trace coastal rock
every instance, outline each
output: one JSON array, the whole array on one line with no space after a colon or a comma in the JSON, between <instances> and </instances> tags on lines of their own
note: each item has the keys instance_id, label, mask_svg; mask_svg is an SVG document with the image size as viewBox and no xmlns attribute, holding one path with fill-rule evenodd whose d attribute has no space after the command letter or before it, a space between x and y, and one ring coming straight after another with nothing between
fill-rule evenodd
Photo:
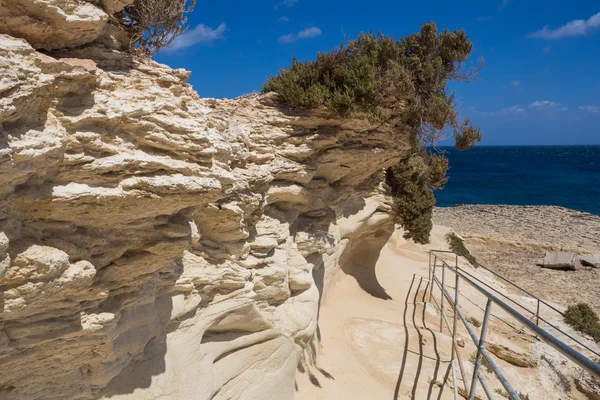
<instances>
[{"instance_id":1,"label":"coastal rock","mask_svg":"<svg viewBox=\"0 0 600 400\"><path fill-rule=\"evenodd\" d=\"M532 368L538 366L538 361L528 354L516 351L506 346L490 342L486 342L486 349L491 353L495 355L499 358L511 364L519 367L528 368Z\"/></svg>"},{"instance_id":2,"label":"coastal rock","mask_svg":"<svg viewBox=\"0 0 600 400\"><path fill-rule=\"evenodd\" d=\"M577 262L576 261L577 255L573 252L549 252L545 255L544 259L539 262L538 265L544 268L564 270L575 270Z\"/></svg>"},{"instance_id":3,"label":"coastal rock","mask_svg":"<svg viewBox=\"0 0 600 400\"><path fill-rule=\"evenodd\" d=\"M576 389L587 397L587 399L594 400L600 400L600 380L589 375L582 371L579 376L574 379Z\"/></svg>"},{"instance_id":4,"label":"coastal rock","mask_svg":"<svg viewBox=\"0 0 600 400\"><path fill-rule=\"evenodd\" d=\"M600 254L589 254L587 255L580 255L579 257L580 264L587 267L600 268Z\"/></svg>"},{"instance_id":5,"label":"coastal rock","mask_svg":"<svg viewBox=\"0 0 600 400\"><path fill-rule=\"evenodd\" d=\"M0 7L0 46L0 254L0 398L9 400L62 399L291 399L294 392L294 373L301 353L315 333L320 299L336 271L357 254L375 257L395 227L382 169L394 164L410 148L406 127L373 124L363 117L342 119L321 113L296 113L280 105L275 94L251 95L232 100L201 99L185 81L190 73L96 47L69 48L96 40L108 15L92 2L10 1ZM110 13L126 2L100 2ZM61 49L48 55L37 52L34 48Z\"/></svg>"},{"instance_id":6,"label":"coastal rock","mask_svg":"<svg viewBox=\"0 0 600 400\"><path fill-rule=\"evenodd\" d=\"M98 38L110 16L91 2L75 2L56 0L4 0L0 6L0 33L26 39L34 48L39 49L49 50L80 46L91 42Z\"/></svg>"}]
</instances>

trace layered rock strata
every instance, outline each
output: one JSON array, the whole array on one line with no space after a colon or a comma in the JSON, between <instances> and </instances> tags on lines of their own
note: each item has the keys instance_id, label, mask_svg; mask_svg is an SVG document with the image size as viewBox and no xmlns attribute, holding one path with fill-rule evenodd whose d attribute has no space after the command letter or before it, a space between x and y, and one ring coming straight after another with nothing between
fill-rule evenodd
<instances>
[{"instance_id":1,"label":"layered rock strata","mask_svg":"<svg viewBox=\"0 0 600 400\"><path fill-rule=\"evenodd\" d=\"M299 355L317 330L319 300L344 258L358 250L376 255L394 229L381 170L395 163L408 148L408 129L393 123L377 125L365 118L339 119L317 112L298 113L279 104L275 94L246 96L233 100L201 99L186 82L189 73L115 51L116 35L106 16L120 9L125 2L67 2L56 0L7 1L0 4L0 305L0 399L226 399L291 399Z\"/></svg>"}]
</instances>

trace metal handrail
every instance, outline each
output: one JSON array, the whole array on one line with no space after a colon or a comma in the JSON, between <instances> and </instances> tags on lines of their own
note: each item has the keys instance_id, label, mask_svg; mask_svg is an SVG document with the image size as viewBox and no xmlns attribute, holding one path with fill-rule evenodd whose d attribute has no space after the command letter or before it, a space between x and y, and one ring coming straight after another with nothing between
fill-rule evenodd
<instances>
[{"instance_id":1,"label":"metal handrail","mask_svg":"<svg viewBox=\"0 0 600 400\"><path fill-rule=\"evenodd\" d=\"M536 299L539 302L545 305L561 315L564 316L564 313L559 310L550 304L534 295L525 289L519 286L511 281L488 268L476 261L477 266L480 267L508 283L512 286L516 288L525 293L531 297Z\"/></svg>"},{"instance_id":2,"label":"metal handrail","mask_svg":"<svg viewBox=\"0 0 600 400\"><path fill-rule=\"evenodd\" d=\"M452 366L455 394L456 399L456 372L454 366L456 356L466 391L469 386L468 399L474 400L477 382L480 382L489 400L494 398L488 387L484 378L479 371L482 359L486 360L489 366L509 395L514 400L520 400L519 396L509 383L485 348L485 342L492 304L496 304L510 315L529 329L541 339L581 367L596 377L600 379L600 366L594 362L539 327L539 301L538 305L538 318L537 323L533 323L525 316L511 307L499 298L484 288L472 279L480 280L458 267L458 256L455 252L431 250L429 254L429 272L431 277L430 281L435 283L441 290L440 321L440 331L443 330L444 321L452 335ZM472 286L487 298L484 321L482 325L480 338L478 339L460 309L458 303L459 295L459 283L461 279ZM461 320L478 349L471 384L469 385L456 344L457 318L458 316ZM455 253L456 267L449 266L444 259L439 258L442 263L442 281L436 276L437 260L436 252L445 253ZM455 275L456 284L454 298L447 292L445 285L445 269L451 270ZM444 312L444 298L448 299L454 311L454 322L452 329ZM433 300L433 283L430 290L430 301ZM431 262L433 255L433 265Z\"/></svg>"},{"instance_id":3,"label":"metal handrail","mask_svg":"<svg viewBox=\"0 0 600 400\"><path fill-rule=\"evenodd\" d=\"M563 318L565 314L545 301L534 295L530 292L481 264L477 262L476 264L480 267L525 293L537 302L537 307L535 312L522 305L517 302L463 269L459 267L457 262L455 262L455 268L459 268L461 272L468 274L471 278L476 280L487 287L491 289L496 293L525 310L529 312L536 317L536 325L539 326L540 320L553 329L559 332L573 341L583 348L589 351L600 359L600 353L579 340L552 323L540 316L540 304L543 304L552 310L556 312ZM442 250L431 250L431 254L440 253L454 253L457 260L458 254L452 251ZM441 262L445 262L444 260L440 258Z\"/></svg>"}]
</instances>

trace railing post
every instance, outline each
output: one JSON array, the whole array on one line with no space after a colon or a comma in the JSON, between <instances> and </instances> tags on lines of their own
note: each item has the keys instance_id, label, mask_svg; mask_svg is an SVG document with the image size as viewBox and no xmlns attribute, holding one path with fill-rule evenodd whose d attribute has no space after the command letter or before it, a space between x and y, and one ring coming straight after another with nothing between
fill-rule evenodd
<instances>
[{"instance_id":1,"label":"railing post","mask_svg":"<svg viewBox=\"0 0 600 400\"><path fill-rule=\"evenodd\" d=\"M442 282L441 295L440 316L440 330L441 334L443 331L443 327L444 307L444 301L445 295L444 297L445 281L445 273L446 267L445 269L446 264L442 259Z\"/></svg>"},{"instance_id":2,"label":"railing post","mask_svg":"<svg viewBox=\"0 0 600 400\"><path fill-rule=\"evenodd\" d=\"M434 262L432 272L430 292L429 301L431 304L432 300L433 284L434 280L437 262L437 255L434 254Z\"/></svg>"},{"instance_id":3,"label":"railing post","mask_svg":"<svg viewBox=\"0 0 600 400\"><path fill-rule=\"evenodd\" d=\"M476 358L471 386L469 394L469 400L473 400L475 398L475 394L478 378L482 357L482 351L485 347L485 342L487 334L487 329L491 312L492 300L488 298L485 311L484 318L481 330L481 334L479 340L479 344Z\"/></svg>"},{"instance_id":4,"label":"railing post","mask_svg":"<svg viewBox=\"0 0 600 400\"><path fill-rule=\"evenodd\" d=\"M537 298L537 302L536 319L536 325L539 326L540 312L540 300L541 299Z\"/></svg>"},{"instance_id":5,"label":"railing post","mask_svg":"<svg viewBox=\"0 0 600 400\"><path fill-rule=\"evenodd\" d=\"M454 313L452 333L452 354L451 359L454 360L455 358L455 352L457 351L456 346L457 323L458 317L458 310L459 288L459 276L456 272L455 281L455 286L454 309Z\"/></svg>"},{"instance_id":6,"label":"railing post","mask_svg":"<svg viewBox=\"0 0 600 400\"><path fill-rule=\"evenodd\" d=\"M433 284L433 280L431 276L431 272L432 264L431 260L432 256L432 252L430 249L429 254L428 271L428 275L430 284Z\"/></svg>"}]
</instances>

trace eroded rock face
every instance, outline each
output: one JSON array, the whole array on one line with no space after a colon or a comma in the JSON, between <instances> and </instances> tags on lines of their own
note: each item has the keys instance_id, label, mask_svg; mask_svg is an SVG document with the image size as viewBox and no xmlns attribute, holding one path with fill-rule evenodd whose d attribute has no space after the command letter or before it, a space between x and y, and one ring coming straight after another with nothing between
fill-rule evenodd
<instances>
[{"instance_id":1,"label":"eroded rock face","mask_svg":"<svg viewBox=\"0 0 600 400\"><path fill-rule=\"evenodd\" d=\"M394 229L380 171L396 162L410 145L401 127L373 125L364 118L341 120L316 113L297 114L278 105L276 95L253 95L231 100L200 99L185 81L189 73L150 62L141 62L105 48L90 47L39 54L33 47L51 48L17 30L9 32L27 39L0 34L0 302L0 399L152 399L292 398L298 356L316 331L319 299L348 249L359 247L376 255ZM67 2L34 2L37 10L46 5L59 14ZM0 5L0 15L10 15L14 2ZM78 7L96 7L87 3L76 3Z\"/></svg>"},{"instance_id":2,"label":"eroded rock face","mask_svg":"<svg viewBox=\"0 0 600 400\"><path fill-rule=\"evenodd\" d=\"M122 10L124 6L133 2L133 0L102 0L101 7L88 1L53 0L3 0L0 6L0 33L26 39L36 49L50 50L75 47L87 44L110 32L108 25L110 15Z\"/></svg>"}]
</instances>

